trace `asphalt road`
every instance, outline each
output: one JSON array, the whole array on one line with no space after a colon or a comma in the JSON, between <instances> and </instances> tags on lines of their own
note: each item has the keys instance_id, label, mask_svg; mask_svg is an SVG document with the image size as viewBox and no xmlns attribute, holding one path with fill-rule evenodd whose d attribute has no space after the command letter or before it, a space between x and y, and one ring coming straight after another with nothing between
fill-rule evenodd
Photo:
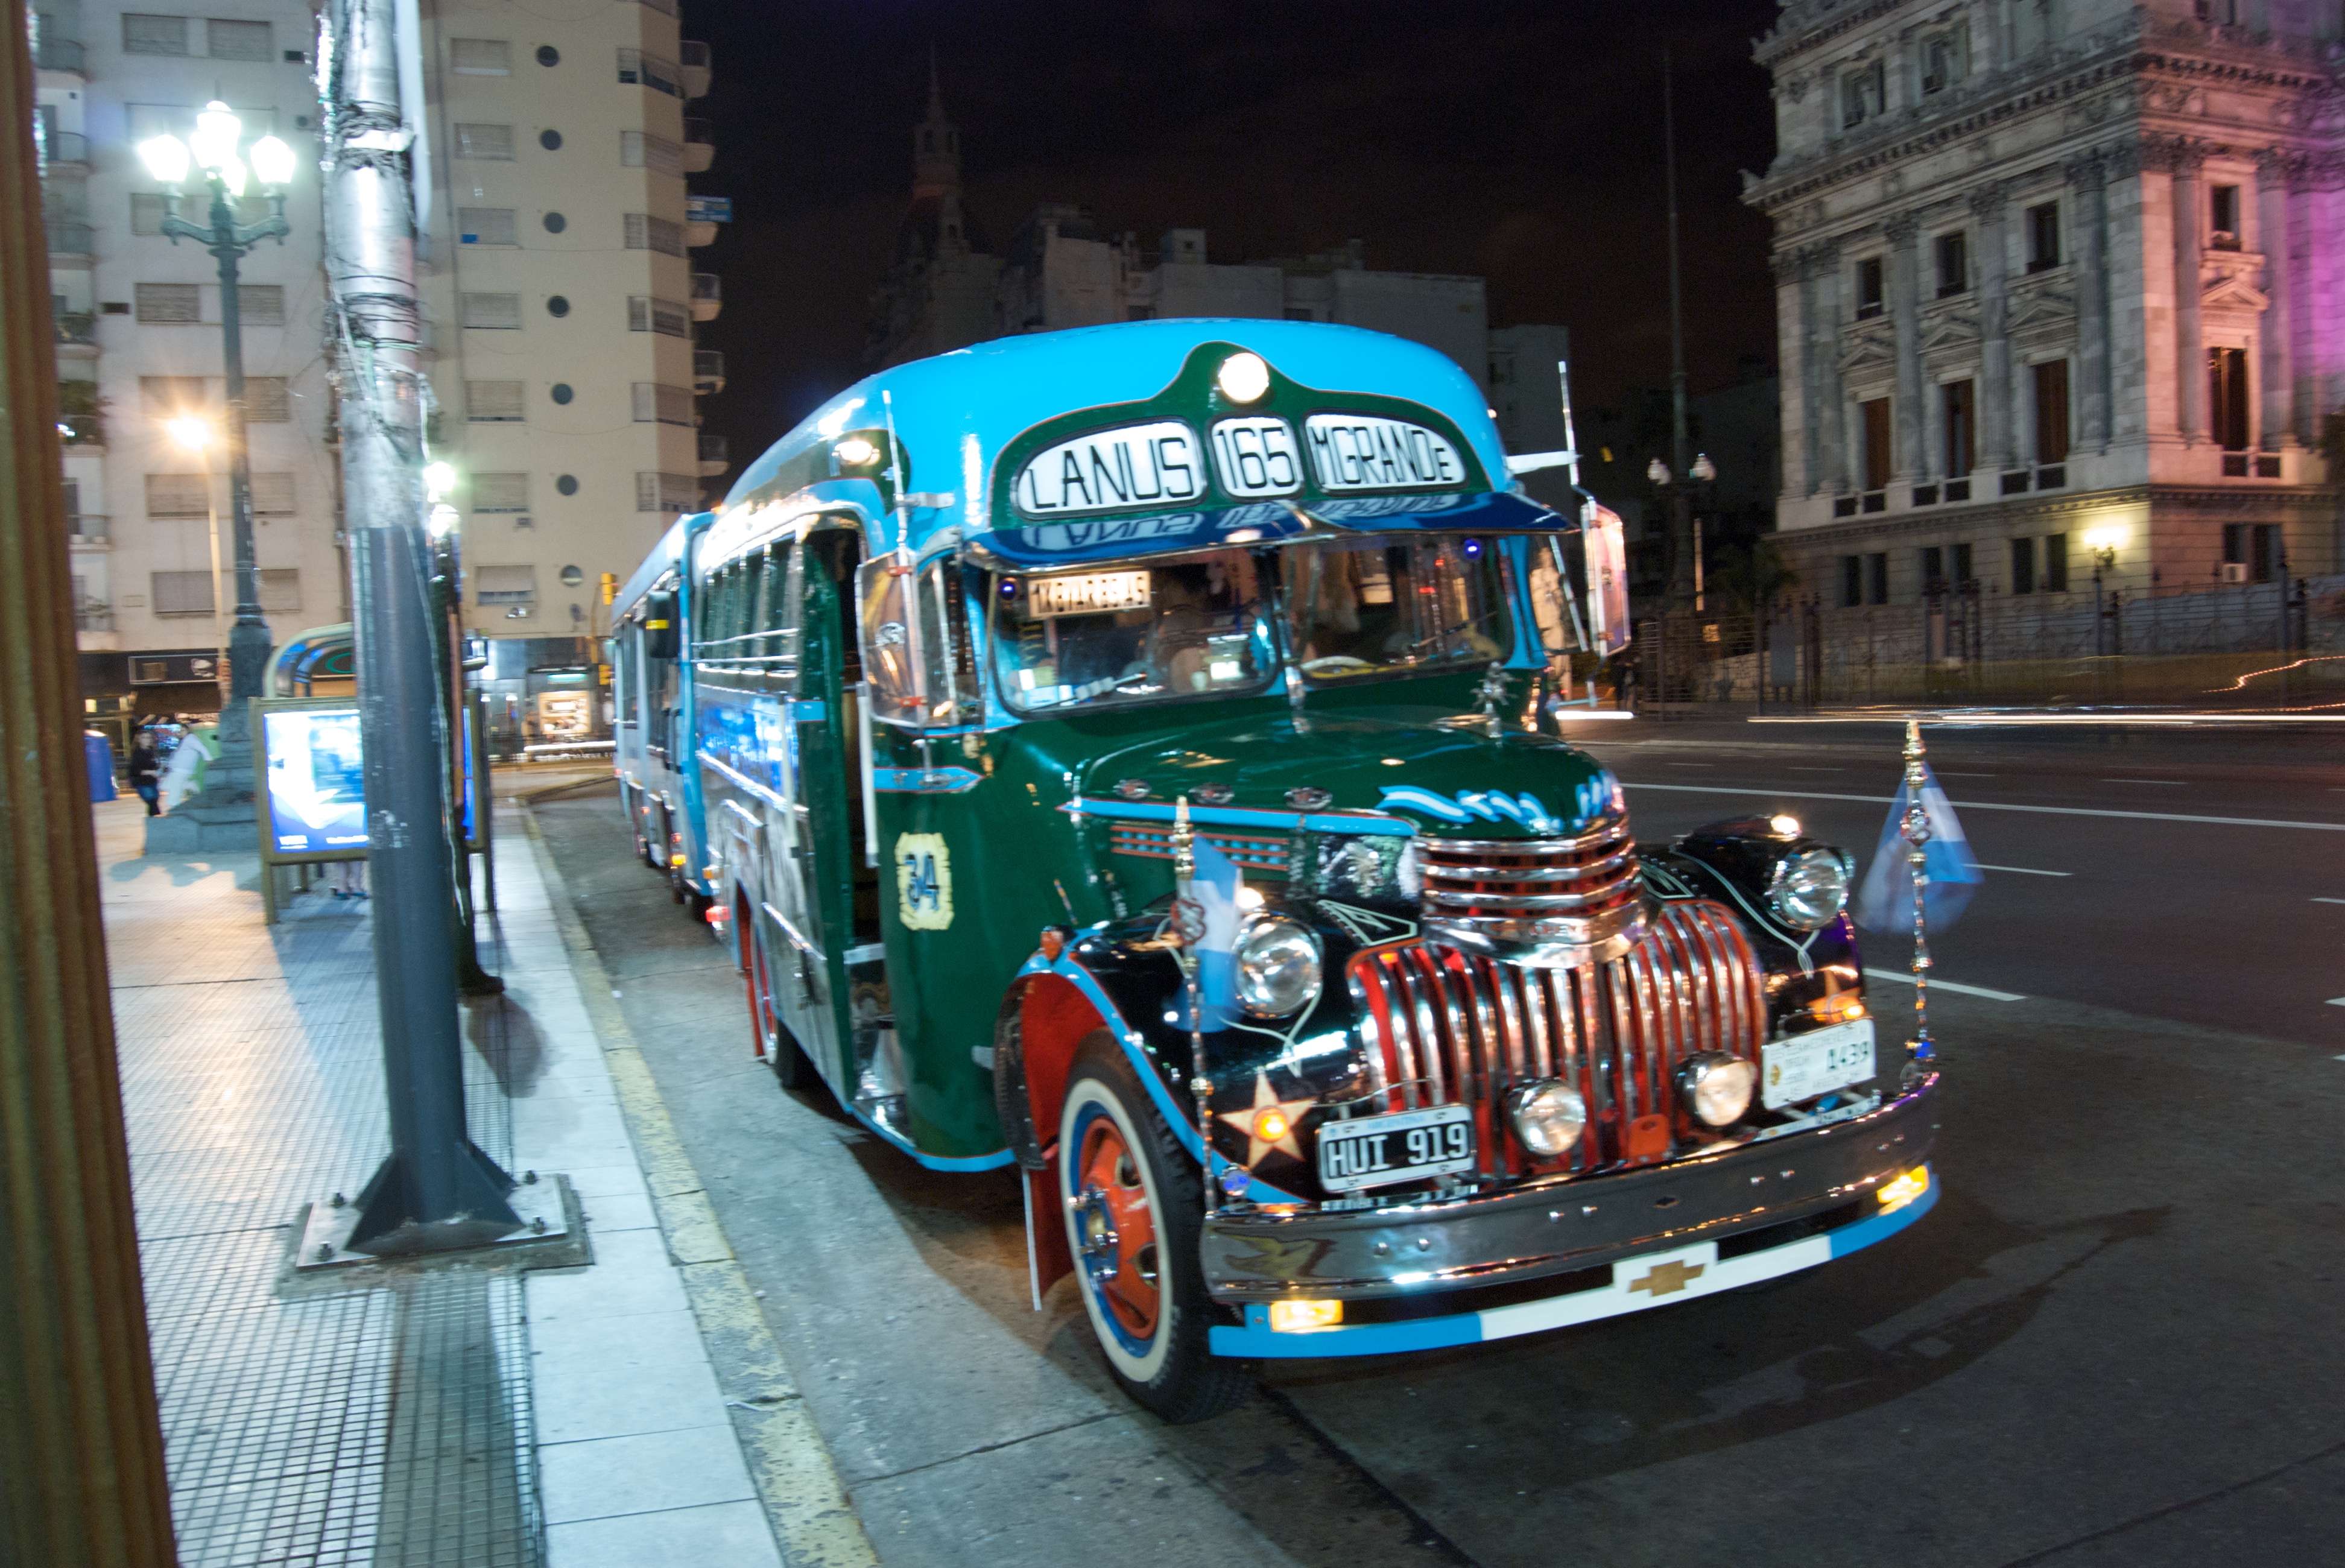
<instances>
[{"instance_id":1,"label":"asphalt road","mask_svg":"<svg viewBox=\"0 0 2345 1568\"><path fill-rule=\"evenodd\" d=\"M1170 1430L1122 1402L1101 1371L1068 1282L1030 1310L1016 1183L924 1172L843 1118L826 1095L788 1096L751 1059L739 983L727 961L636 862L607 794L543 804L538 821L702 1176L884 1561L898 1564L1083 1563L1139 1553L1157 1568L1229 1563L1663 1565L1704 1557L1748 1564L2184 1565L2345 1561L2345 1345L2337 1302L2345 1270L2338 1145L2345 1087L2345 804L2344 735L1931 733L1933 754L1989 880L1958 926L1934 941L1940 963L1933 1016L1950 1073L1934 1213L1868 1252L1758 1289L1545 1335L1434 1355L1274 1366L1255 1401L1210 1424ZM1628 784L1640 839L1752 811L1789 811L1870 859L1898 773L1892 729L1639 726L1590 740ZM1876 1009L1890 1014L1911 989L1878 983ZM1903 950L1876 941L1870 965L1902 968Z\"/></svg>"}]
</instances>

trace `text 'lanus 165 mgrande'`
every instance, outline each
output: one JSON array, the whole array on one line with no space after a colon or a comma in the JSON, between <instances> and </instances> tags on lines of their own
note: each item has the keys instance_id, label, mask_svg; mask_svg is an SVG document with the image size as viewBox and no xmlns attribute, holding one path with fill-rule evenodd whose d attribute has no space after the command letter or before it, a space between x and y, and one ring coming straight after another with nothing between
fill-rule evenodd
<instances>
[{"instance_id":1,"label":"text 'lanus 165 mgrande'","mask_svg":"<svg viewBox=\"0 0 2345 1568\"><path fill-rule=\"evenodd\" d=\"M1844 902L1849 862L1783 817L1721 823L1662 845L1636 844L1617 782L1548 722L1571 651L1620 639L1616 520L1589 501L1568 518L1522 492L1475 384L1439 353L1376 333L1309 323L1169 320L1012 339L890 369L842 393L748 469L718 512L682 519L614 605L623 786L643 855L726 936L746 976L756 1047L793 1087L821 1079L872 1132L933 1168L1024 1172L1036 1297L1069 1272L1115 1376L1168 1420L1198 1420L1242 1396L1254 1358L1394 1352L1518 1335L1731 1289L1826 1261L1903 1229L1930 1207L1934 1067L1876 1046Z\"/></svg>"}]
</instances>

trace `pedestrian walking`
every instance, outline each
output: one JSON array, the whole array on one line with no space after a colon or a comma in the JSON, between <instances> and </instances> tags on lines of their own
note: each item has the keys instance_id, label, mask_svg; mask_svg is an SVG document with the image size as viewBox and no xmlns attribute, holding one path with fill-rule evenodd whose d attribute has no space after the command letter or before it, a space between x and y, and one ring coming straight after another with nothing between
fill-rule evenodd
<instances>
[{"instance_id":1,"label":"pedestrian walking","mask_svg":"<svg viewBox=\"0 0 2345 1568\"><path fill-rule=\"evenodd\" d=\"M152 728L142 727L137 733L127 758L127 778L134 791L145 804L148 816L159 815L160 773L161 764Z\"/></svg>"}]
</instances>

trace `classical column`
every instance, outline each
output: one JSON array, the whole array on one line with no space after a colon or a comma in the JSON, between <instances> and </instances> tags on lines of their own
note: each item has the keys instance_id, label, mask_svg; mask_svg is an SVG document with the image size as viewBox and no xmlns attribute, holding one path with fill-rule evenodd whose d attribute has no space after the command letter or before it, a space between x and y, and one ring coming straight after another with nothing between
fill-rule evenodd
<instances>
[{"instance_id":1,"label":"classical column","mask_svg":"<svg viewBox=\"0 0 2345 1568\"><path fill-rule=\"evenodd\" d=\"M2170 215L2174 244L2178 430L2186 443L2196 443L2207 435L2208 370L2201 317L2202 219L2199 195L2199 172L2204 152L2197 144L2178 138L2167 148L2171 169Z\"/></svg>"},{"instance_id":2,"label":"classical column","mask_svg":"<svg viewBox=\"0 0 2345 1568\"><path fill-rule=\"evenodd\" d=\"M2064 168L2075 211L2080 429L2077 446L2097 451L2106 450L2110 437L2109 325L2106 184L2107 171L2098 151L2088 151L2067 160Z\"/></svg>"},{"instance_id":3,"label":"classical column","mask_svg":"<svg viewBox=\"0 0 2345 1568\"><path fill-rule=\"evenodd\" d=\"M2009 273L2006 190L2001 184L1990 183L1974 189L1968 199L1979 228L1981 373L1976 391L1981 444L1979 468L1991 475L2014 466L2011 351L2007 330Z\"/></svg>"},{"instance_id":4,"label":"classical column","mask_svg":"<svg viewBox=\"0 0 2345 1568\"><path fill-rule=\"evenodd\" d=\"M1784 496L1805 495L1812 491L1809 478L1813 470L1814 397L1807 340L1811 331L1810 309L1803 278L1804 265L1800 250L1785 248L1771 254L1771 268L1777 286L1781 401L1787 427L1794 406L1799 410L1799 440L1782 440L1783 469L1781 491Z\"/></svg>"},{"instance_id":5,"label":"classical column","mask_svg":"<svg viewBox=\"0 0 2345 1568\"><path fill-rule=\"evenodd\" d=\"M2291 369L2290 400L2296 421L2295 433L2300 444L2314 440L2318 411L2322 405L2320 357L2321 276L2327 248L2315 246L2314 204L2322 176L2321 159L2301 156L2291 164L2287 180L2286 201L2290 249L2284 275L2290 282Z\"/></svg>"},{"instance_id":6,"label":"classical column","mask_svg":"<svg viewBox=\"0 0 2345 1568\"><path fill-rule=\"evenodd\" d=\"M2261 447L2266 450L2291 450L2298 444L2296 428L2292 294L2295 283L2289 222L2289 188L2301 157L2266 148L2258 157L2259 247L2265 258L2263 287L2269 301L2259 324L2261 421Z\"/></svg>"},{"instance_id":7,"label":"classical column","mask_svg":"<svg viewBox=\"0 0 2345 1568\"><path fill-rule=\"evenodd\" d=\"M1892 248L1892 309L1896 359L1896 399L1894 410L1895 482L1915 482L1926 475L1927 468L1923 450L1922 379L1919 348L1919 298L1918 217L1909 212L1890 219L1884 229Z\"/></svg>"},{"instance_id":8,"label":"classical column","mask_svg":"<svg viewBox=\"0 0 2345 1568\"><path fill-rule=\"evenodd\" d=\"M1847 412L1839 368L1841 351L1842 295L1844 282L1837 240L1824 240L1810 248L1808 272L1816 291L1816 331L1811 346L1818 369L1818 400L1823 425L1818 470L1823 490L1836 496L1853 491L1847 433Z\"/></svg>"}]
</instances>

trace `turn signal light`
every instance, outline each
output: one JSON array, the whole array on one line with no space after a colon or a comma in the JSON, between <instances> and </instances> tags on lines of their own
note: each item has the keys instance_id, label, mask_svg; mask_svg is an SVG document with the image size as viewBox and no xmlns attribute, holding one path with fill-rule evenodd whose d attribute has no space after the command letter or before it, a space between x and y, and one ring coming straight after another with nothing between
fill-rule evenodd
<instances>
[{"instance_id":1,"label":"turn signal light","mask_svg":"<svg viewBox=\"0 0 2345 1568\"><path fill-rule=\"evenodd\" d=\"M1270 1326L1274 1332L1301 1332L1340 1326L1343 1317L1343 1303L1339 1300L1293 1300L1273 1302L1270 1307Z\"/></svg>"},{"instance_id":2,"label":"turn signal light","mask_svg":"<svg viewBox=\"0 0 2345 1568\"><path fill-rule=\"evenodd\" d=\"M683 867L686 856L680 853L671 854L670 860L671 866Z\"/></svg>"},{"instance_id":3,"label":"turn signal light","mask_svg":"<svg viewBox=\"0 0 2345 1568\"><path fill-rule=\"evenodd\" d=\"M1291 1128L1291 1124L1285 1114L1276 1107L1269 1107L1259 1111L1254 1119L1253 1137L1264 1143L1275 1143L1286 1138Z\"/></svg>"},{"instance_id":4,"label":"turn signal light","mask_svg":"<svg viewBox=\"0 0 2345 1568\"><path fill-rule=\"evenodd\" d=\"M1832 994L1816 999L1808 1006L1812 1016L1829 1023L1853 1021L1867 1017L1867 1010L1861 996L1853 992Z\"/></svg>"},{"instance_id":5,"label":"turn signal light","mask_svg":"<svg viewBox=\"0 0 2345 1568\"><path fill-rule=\"evenodd\" d=\"M1892 1211L1910 1204L1928 1191L1930 1180L1929 1168L1925 1166L1915 1168L1890 1180L1880 1189L1877 1197L1883 1211Z\"/></svg>"}]
</instances>

